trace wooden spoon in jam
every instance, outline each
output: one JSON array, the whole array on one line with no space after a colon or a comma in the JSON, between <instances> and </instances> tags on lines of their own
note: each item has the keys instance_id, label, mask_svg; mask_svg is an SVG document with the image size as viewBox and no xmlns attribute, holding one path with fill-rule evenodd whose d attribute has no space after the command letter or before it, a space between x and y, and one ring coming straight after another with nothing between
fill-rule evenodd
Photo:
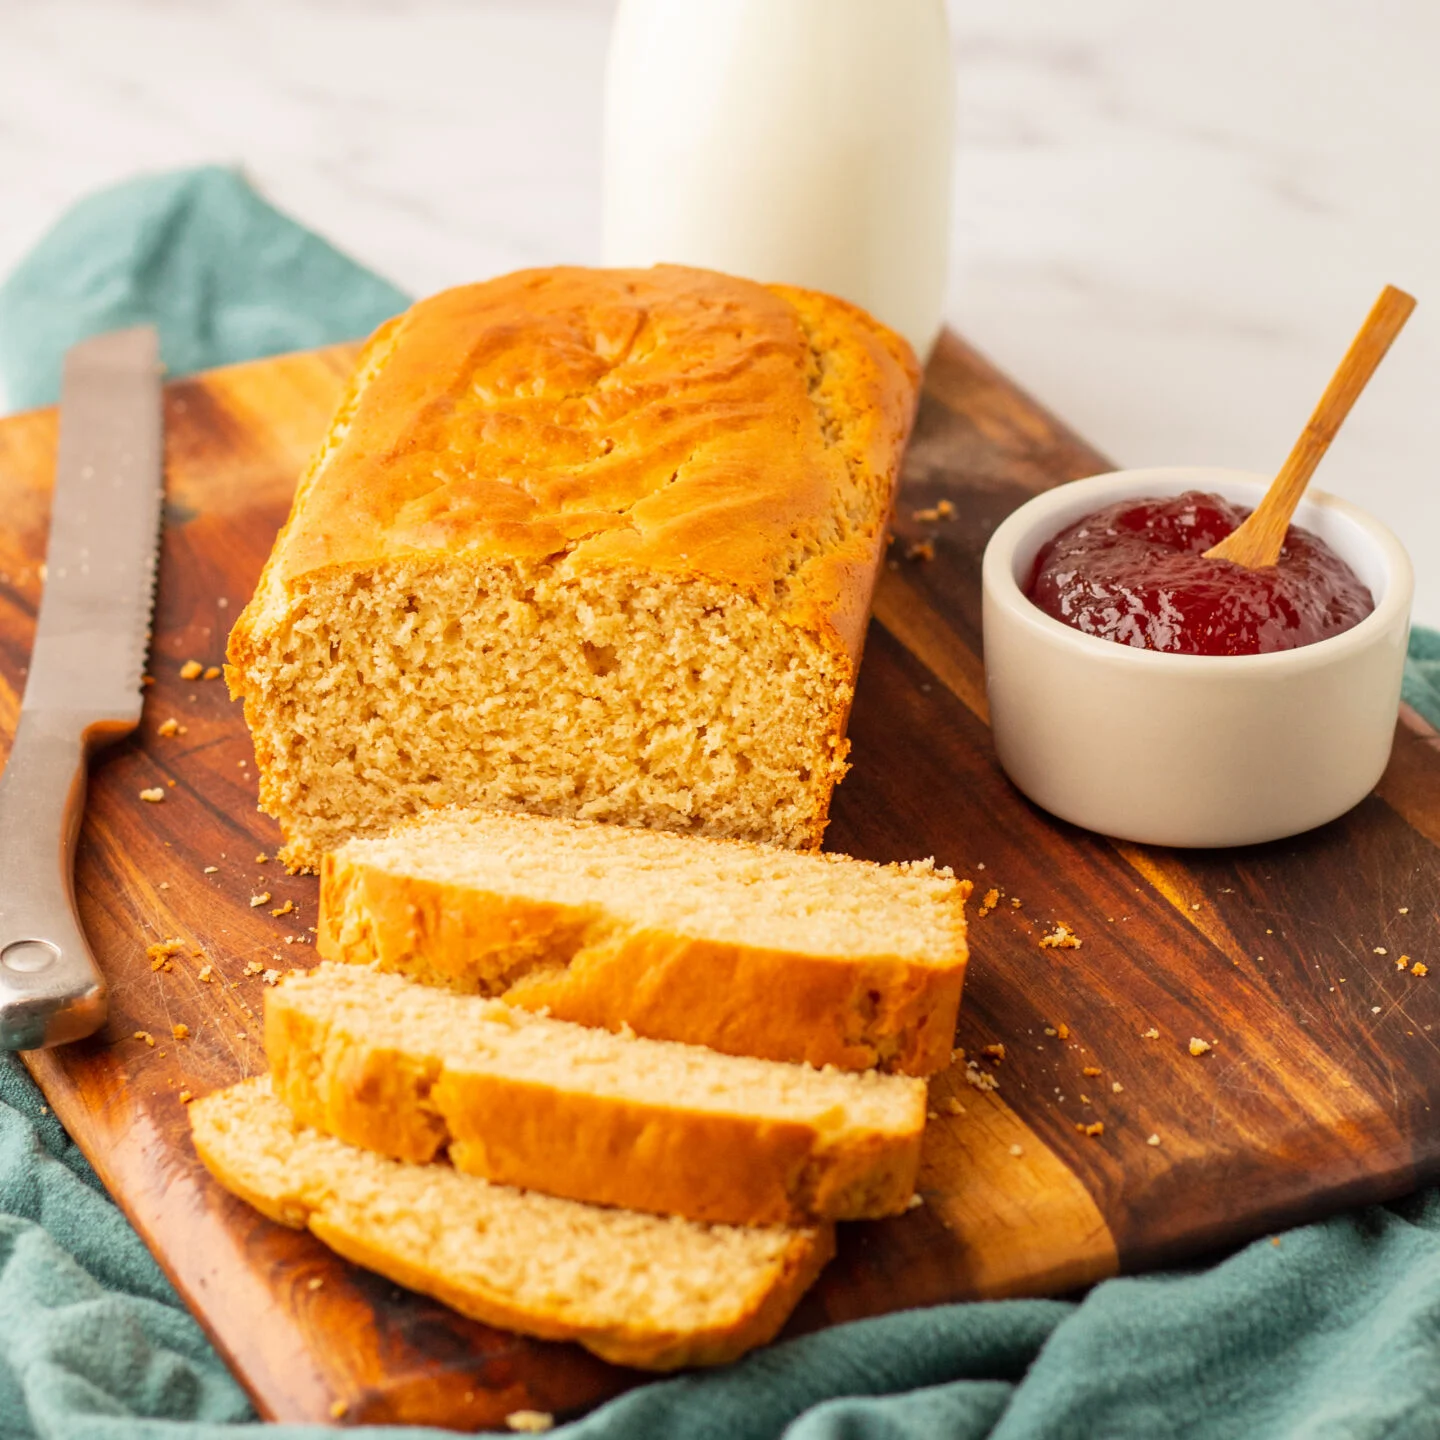
<instances>
[{"instance_id":1,"label":"wooden spoon in jam","mask_svg":"<svg viewBox=\"0 0 1440 1440\"><path fill-rule=\"evenodd\" d=\"M1254 570L1276 565L1292 518L1309 480L1355 402L1414 309L1417 301L1397 287L1386 285L1338 367L1312 415L1276 477L1255 510L1231 534L1204 553L1206 558L1226 560Z\"/></svg>"}]
</instances>

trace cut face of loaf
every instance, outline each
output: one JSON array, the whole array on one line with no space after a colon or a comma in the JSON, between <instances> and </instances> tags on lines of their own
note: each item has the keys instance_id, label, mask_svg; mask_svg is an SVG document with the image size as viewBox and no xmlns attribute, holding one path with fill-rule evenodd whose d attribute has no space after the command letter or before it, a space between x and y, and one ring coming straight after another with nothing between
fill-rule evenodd
<instances>
[{"instance_id":1,"label":"cut face of loaf","mask_svg":"<svg viewBox=\"0 0 1440 1440\"><path fill-rule=\"evenodd\" d=\"M834 855L805 855L763 846L499 812L450 810L400 827L386 839L354 841L324 859L317 944L324 957L362 962L465 993L487 995L564 1020L767 1059L928 1075L949 1063L966 959L964 904L970 886L928 863L881 866Z\"/></svg>"},{"instance_id":2,"label":"cut face of loaf","mask_svg":"<svg viewBox=\"0 0 1440 1440\"><path fill-rule=\"evenodd\" d=\"M447 1148L456 1169L515 1186L596 1203L738 1224L803 1224L818 1219L856 1219L903 1212L913 1192L926 1111L926 1083L907 1077L827 1071L719 1054L699 1047L634 1038L536 1016L492 1001L434 990L366 967L326 965L266 992L265 1039L275 1093L302 1122L348 1142L413 1162L429 1162Z\"/></svg>"},{"instance_id":3,"label":"cut face of loaf","mask_svg":"<svg viewBox=\"0 0 1440 1440\"><path fill-rule=\"evenodd\" d=\"M192 1133L200 1158L221 1184L281 1224L310 1231L342 1256L483 1322L543 1338L575 1340L611 1362L660 1370L723 1363L772 1338L834 1250L831 1227L797 1230L712 1226L594 1206L491 1184L443 1165L408 1165L353 1147L299 1124L272 1094L268 1077L259 1077L207 1097L189 1107Z\"/></svg>"},{"instance_id":4,"label":"cut face of loaf","mask_svg":"<svg viewBox=\"0 0 1440 1440\"><path fill-rule=\"evenodd\" d=\"M905 342L842 301L695 270L661 266L649 271L530 271L426 299L376 334L297 497L255 594L230 636L228 682L243 698L259 764L261 805L286 831L289 861L309 865L350 836L382 834L399 820L450 804L478 804L817 848L846 758L845 728L885 529L916 396L917 368Z\"/></svg>"}]
</instances>

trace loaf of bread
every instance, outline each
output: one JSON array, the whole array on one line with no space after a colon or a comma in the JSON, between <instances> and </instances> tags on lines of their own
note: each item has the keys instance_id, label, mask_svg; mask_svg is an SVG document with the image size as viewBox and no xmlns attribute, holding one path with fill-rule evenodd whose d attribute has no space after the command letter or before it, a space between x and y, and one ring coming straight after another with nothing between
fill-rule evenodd
<instances>
[{"instance_id":1,"label":"loaf of bread","mask_svg":"<svg viewBox=\"0 0 1440 1440\"><path fill-rule=\"evenodd\" d=\"M265 996L265 1043L275 1093L300 1121L335 1137L407 1161L425 1163L446 1151L455 1168L490 1180L578 1200L718 1222L763 1225L874 1217L902 1212L912 1196L926 1114L926 1084L910 1077L830 1071L726 1055L699 1047L641 1039L536 1016L491 1000L455 995L356 965L326 965L291 978Z\"/></svg>"},{"instance_id":2,"label":"loaf of bread","mask_svg":"<svg viewBox=\"0 0 1440 1440\"><path fill-rule=\"evenodd\" d=\"M455 990L493 996L564 1020L772 1060L929 1074L949 1064L967 954L963 907L970 885L928 862L882 866L831 854L799 854L772 847L503 812L444 810L379 839L354 840L324 859L317 944L326 958L362 962Z\"/></svg>"},{"instance_id":3,"label":"loaf of bread","mask_svg":"<svg viewBox=\"0 0 1440 1440\"><path fill-rule=\"evenodd\" d=\"M382 327L370 341L229 645L228 684L243 699L259 765L261 806L281 823L291 863L309 865L350 836L385 833L396 821L449 803L481 804L818 848L833 787L847 767L844 733L898 470L917 395L917 367L906 342L852 306L818 294L669 265L635 272L563 268L529 271L435 295Z\"/></svg>"},{"instance_id":4,"label":"loaf of bread","mask_svg":"<svg viewBox=\"0 0 1440 1440\"><path fill-rule=\"evenodd\" d=\"M220 1183L277 1222L310 1231L342 1256L486 1323L545 1338L575 1340L609 1361L659 1370L723 1363L772 1338L834 1250L832 1226L803 1229L715 1226L584 1204L496 1185L441 1164L409 1166L301 1126L271 1092L267 1076L210 1095L190 1106L192 1133L200 1158Z\"/></svg>"}]
</instances>

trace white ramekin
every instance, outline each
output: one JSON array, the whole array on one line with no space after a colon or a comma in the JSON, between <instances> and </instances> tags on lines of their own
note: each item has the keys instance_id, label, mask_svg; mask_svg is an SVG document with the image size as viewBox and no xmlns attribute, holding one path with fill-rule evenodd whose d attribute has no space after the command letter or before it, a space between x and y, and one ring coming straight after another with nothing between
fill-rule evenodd
<instances>
[{"instance_id":1,"label":"white ramekin","mask_svg":"<svg viewBox=\"0 0 1440 1440\"><path fill-rule=\"evenodd\" d=\"M1267 477L1223 469L1166 467L1110 473L1059 486L1025 503L999 526L983 559L983 638L991 723L1000 762L1019 790L1052 814L1100 833L1148 844L1190 847L1231 846L1279 839L1327 822L1353 807L1374 787L1388 762L1398 710L1413 587L1412 567L1403 546L1385 526L1345 500L1312 490L1298 509L1294 522L1320 536L1349 563L1374 596L1376 610L1351 630L1316 644L1281 653L1236 657L1183 656L1135 649L1081 633L1046 615L1022 593L1042 544L1075 521L1118 500L1201 490L1253 507L1270 483Z\"/></svg>"}]
</instances>

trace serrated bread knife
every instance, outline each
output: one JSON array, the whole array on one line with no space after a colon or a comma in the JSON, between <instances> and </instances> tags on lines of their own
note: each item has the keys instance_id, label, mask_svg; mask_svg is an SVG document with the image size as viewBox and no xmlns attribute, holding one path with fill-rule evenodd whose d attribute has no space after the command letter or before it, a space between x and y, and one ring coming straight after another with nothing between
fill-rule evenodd
<instances>
[{"instance_id":1,"label":"serrated bread knife","mask_svg":"<svg viewBox=\"0 0 1440 1440\"><path fill-rule=\"evenodd\" d=\"M161 382L157 333L150 326L104 334L76 345L65 355L57 462L43 594L15 739L0 782L0 1047L10 1050L45 1048L89 1035L104 1023L108 1006L105 983L81 928L75 906L73 859L86 794L88 758L93 752L133 732L140 721L142 672L148 645L163 489Z\"/></svg>"}]
</instances>

